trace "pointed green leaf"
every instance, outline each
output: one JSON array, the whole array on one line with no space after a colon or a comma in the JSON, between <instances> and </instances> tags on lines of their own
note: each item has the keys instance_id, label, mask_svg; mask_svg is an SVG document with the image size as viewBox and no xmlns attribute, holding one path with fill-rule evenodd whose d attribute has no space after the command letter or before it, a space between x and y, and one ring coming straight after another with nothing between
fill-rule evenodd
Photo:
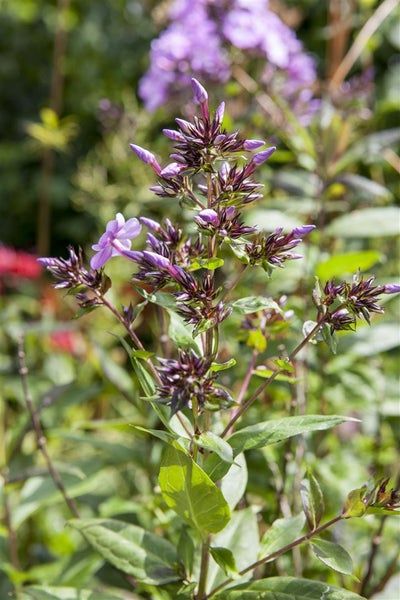
<instances>
[{"instance_id":1,"label":"pointed green leaf","mask_svg":"<svg viewBox=\"0 0 400 600\"><path fill-rule=\"evenodd\" d=\"M228 440L234 450L234 456L243 451L250 449L259 448L288 439L293 436L313 431L327 429L346 421L355 419L343 416L306 415L302 416L290 417L262 422L243 428L232 435Z\"/></svg>"},{"instance_id":2,"label":"pointed green leaf","mask_svg":"<svg viewBox=\"0 0 400 600\"><path fill-rule=\"evenodd\" d=\"M217 372L228 369L235 365L237 361L233 358L231 358L231 359L224 363L218 364L220 363L212 363L212 364L209 370L211 372Z\"/></svg>"},{"instance_id":3,"label":"pointed green leaf","mask_svg":"<svg viewBox=\"0 0 400 600\"><path fill-rule=\"evenodd\" d=\"M300 493L304 512L306 517L309 528L313 530L317 528L324 513L324 504L322 491L316 479L309 471L306 478L301 483Z\"/></svg>"},{"instance_id":4,"label":"pointed green leaf","mask_svg":"<svg viewBox=\"0 0 400 600\"><path fill-rule=\"evenodd\" d=\"M366 510L366 506L363 501L362 502L365 492L365 487L363 487L358 489L352 490L348 495L345 501L343 509L342 514L344 518L360 517L364 516Z\"/></svg>"},{"instance_id":5,"label":"pointed green leaf","mask_svg":"<svg viewBox=\"0 0 400 600\"><path fill-rule=\"evenodd\" d=\"M233 463L233 452L232 448L229 443L222 439L222 438L211 432L203 433L194 437L193 440L195 444L202 448L213 452L219 456L222 460L229 463Z\"/></svg>"},{"instance_id":6,"label":"pointed green leaf","mask_svg":"<svg viewBox=\"0 0 400 600\"><path fill-rule=\"evenodd\" d=\"M108 519L72 519L68 524L79 531L93 548L115 567L125 573L133 576L141 582L156 585L180 580L177 570L177 556L175 548L172 544L163 538L147 531L140 527L120 521Z\"/></svg>"},{"instance_id":7,"label":"pointed green leaf","mask_svg":"<svg viewBox=\"0 0 400 600\"><path fill-rule=\"evenodd\" d=\"M257 517L252 508L248 508L234 512L230 521L224 530L212 537L212 545L218 547L229 548L234 556L237 570L240 571L246 568L257 560L259 547L259 534L258 530ZM219 565L211 559L209 567L207 582L207 590L209 591L219 584L226 580L226 575ZM252 572L250 571L241 577L241 581L246 581L252 578Z\"/></svg>"},{"instance_id":8,"label":"pointed green leaf","mask_svg":"<svg viewBox=\"0 0 400 600\"><path fill-rule=\"evenodd\" d=\"M221 491L201 468L180 448L178 444L169 446L164 453L159 474L159 484L166 504L188 523L202 533L216 533L225 527L230 518L230 509Z\"/></svg>"},{"instance_id":9,"label":"pointed green leaf","mask_svg":"<svg viewBox=\"0 0 400 600\"><path fill-rule=\"evenodd\" d=\"M347 590L343 589L321 582L301 578L287 577L270 577L272 578L258 580L243 584L237 585L226 590L218 593L214 596L214 600L324 600L365 600L360 596Z\"/></svg>"},{"instance_id":10,"label":"pointed green leaf","mask_svg":"<svg viewBox=\"0 0 400 600\"><path fill-rule=\"evenodd\" d=\"M210 547L210 552L214 560L218 565L224 572L227 577L234 579L238 573L234 556L231 550L226 548L220 547Z\"/></svg>"},{"instance_id":11,"label":"pointed green leaf","mask_svg":"<svg viewBox=\"0 0 400 600\"><path fill-rule=\"evenodd\" d=\"M261 557L270 555L291 543L301 536L301 532L304 526L305 520L304 514L300 513L298 516L283 518L275 520L271 526L266 532L261 540L260 555Z\"/></svg>"},{"instance_id":12,"label":"pointed green leaf","mask_svg":"<svg viewBox=\"0 0 400 600\"><path fill-rule=\"evenodd\" d=\"M332 569L338 572L349 575L353 574L353 563L351 558L347 551L343 547L336 543L328 541L323 539L313 538L311 545L312 550L314 554L319 560Z\"/></svg>"}]
</instances>

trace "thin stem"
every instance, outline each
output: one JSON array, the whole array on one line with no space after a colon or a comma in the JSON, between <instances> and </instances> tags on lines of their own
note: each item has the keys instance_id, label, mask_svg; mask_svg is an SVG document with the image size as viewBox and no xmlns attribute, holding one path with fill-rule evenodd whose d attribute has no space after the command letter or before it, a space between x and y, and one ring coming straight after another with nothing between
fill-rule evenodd
<instances>
[{"instance_id":1,"label":"thin stem","mask_svg":"<svg viewBox=\"0 0 400 600\"><path fill-rule=\"evenodd\" d=\"M228 424L221 435L222 438L226 437L231 430L232 426L253 403L258 397L276 378L282 371L282 369L277 369L259 386L251 396L238 410L236 414L232 416ZM288 356L288 362L291 362L294 358L311 339L318 333L324 322L324 317L322 317L308 334Z\"/></svg>"},{"instance_id":2,"label":"thin stem","mask_svg":"<svg viewBox=\"0 0 400 600\"><path fill-rule=\"evenodd\" d=\"M364 25L358 34L349 50L337 69L329 83L329 88L332 90L341 85L352 67L361 54L371 37L387 17L399 4L399 0L385 0L378 7L371 17Z\"/></svg>"},{"instance_id":3,"label":"thin stem","mask_svg":"<svg viewBox=\"0 0 400 600\"><path fill-rule=\"evenodd\" d=\"M236 401L238 405L234 407L231 414L233 418L239 410L246 392L255 367L255 363L258 355L257 351L253 351L249 363L243 382ZM230 430L226 433L229 435L233 432Z\"/></svg>"},{"instance_id":4,"label":"thin stem","mask_svg":"<svg viewBox=\"0 0 400 600\"><path fill-rule=\"evenodd\" d=\"M37 442L38 447L44 457L48 471L58 489L61 493L67 505L74 517L79 518L79 513L74 502L67 492L59 473L53 463L47 449L46 440L40 420L39 415L34 406L33 400L29 390L27 381L28 371L26 364L23 336L21 336L18 345L19 372L21 377L24 399L30 415Z\"/></svg>"},{"instance_id":5,"label":"thin stem","mask_svg":"<svg viewBox=\"0 0 400 600\"><path fill-rule=\"evenodd\" d=\"M144 346L130 325L126 323L125 319L123 317L115 307L108 300L104 295L98 294L101 301L112 313L123 326L126 330L133 341L140 350L145 350ZM149 357L147 363L152 372L153 375L158 383L160 383L160 378L158 373L153 363Z\"/></svg>"},{"instance_id":6,"label":"thin stem","mask_svg":"<svg viewBox=\"0 0 400 600\"><path fill-rule=\"evenodd\" d=\"M322 525L297 539L276 551L258 560L239 572L238 575L241 576L272 560L277 558L288 551L289 551L322 532L323 531L343 519L342 513ZM227 585L233 581L230 577L216 587L208 594L203 596L200 600L207 600L213 596Z\"/></svg>"},{"instance_id":7,"label":"thin stem","mask_svg":"<svg viewBox=\"0 0 400 600\"><path fill-rule=\"evenodd\" d=\"M368 559L367 567L366 572L361 582L359 593L363 596L365 595L373 572L374 566L374 562L376 558L382 538L383 529L388 516L383 516L380 521L378 530L374 536L372 541L370 553Z\"/></svg>"},{"instance_id":8,"label":"thin stem","mask_svg":"<svg viewBox=\"0 0 400 600\"><path fill-rule=\"evenodd\" d=\"M207 597L206 595L205 597L208 570L210 554L209 549L209 538L207 541L202 543L201 554L201 561L200 570L198 591L196 595L196 599L200 600Z\"/></svg>"},{"instance_id":9,"label":"thin stem","mask_svg":"<svg viewBox=\"0 0 400 600\"><path fill-rule=\"evenodd\" d=\"M245 265L243 268L232 282L226 289L220 299L221 302L225 302L227 297L230 293L237 285L241 280L248 269L250 265Z\"/></svg>"}]
</instances>

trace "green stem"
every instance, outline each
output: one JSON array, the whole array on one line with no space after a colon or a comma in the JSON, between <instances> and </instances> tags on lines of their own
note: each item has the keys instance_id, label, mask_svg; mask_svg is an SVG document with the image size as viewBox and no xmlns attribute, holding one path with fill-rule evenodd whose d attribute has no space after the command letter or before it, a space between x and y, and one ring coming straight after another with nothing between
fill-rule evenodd
<instances>
[{"instance_id":1,"label":"green stem","mask_svg":"<svg viewBox=\"0 0 400 600\"><path fill-rule=\"evenodd\" d=\"M205 596L206 590L207 577L209 564L210 555L209 550L209 538L207 541L202 543L201 554L201 560L199 580L198 591L196 595L196 599L200 600L204 597L205 598L208 596Z\"/></svg>"},{"instance_id":2,"label":"green stem","mask_svg":"<svg viewBox=\"0 0 400 600\"><path fill-rule=\"evenodd\" d=\"M266 563L277 558L288 551L289 551L322 532L344 518L342 514L340 514L322 525L272 553L258 560L239 572L238 575L242 576L249 572ZM199 600L207 600L213 596L227 585L233 581L230 577L213 589L210 593L199 598Z\"/></svg>"},{"instance_id":3,"label":"green stem","mask_svg":"<svg viewBox=\"0 0 400 600\"><path fill-rule=\"evenodd\" d=\"M253 403L258 397L276 378L284 369L277 369L259 386L251 396L238 410L231 418L228 424L221 435L222 438L226 437L231 430L232 426ZM290 354L288 357L288 362L291 362L294 358L302 349L318 332L324 324L324 317L322 317L310 332Z\"/></svg>"}]
</instances>

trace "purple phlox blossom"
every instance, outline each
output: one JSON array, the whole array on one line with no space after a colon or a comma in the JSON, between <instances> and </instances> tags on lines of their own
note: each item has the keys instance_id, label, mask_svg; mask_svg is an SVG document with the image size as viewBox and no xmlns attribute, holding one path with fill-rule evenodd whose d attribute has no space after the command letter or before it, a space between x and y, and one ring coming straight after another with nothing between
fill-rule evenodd
<instances>
[{"instance_id":1,"label":"purple phlox blossom","mask_svg":"<svg viewBox=\"0 0 400 600\"><path fill-rule=\"evenodd\" d=\"M108 222L105 233L100 238L97 244L92 245L92 249L96 251L90 262L90 266L94 270L100 269L111 257L121 255L134 260L130 251L132 239L138 236L141 230L141 226L137 218L130 218L127 222L121 213L117 213L116 219Z\"/></svg>"},{"instance_id":2,"label":"purple phlox blossom","mask_svg":"<svg viewBox=\"0 0 400 600\"><path fill-rule=\"evenodd\" d=\"M174 0L169 13L170 24L151 45L149 69L139 83L139 94L144 101L147 109L152 111L170 99L182 100L182 95L193 77L209 83L215 82L224 83L229 80L235 55L239 49L244 57L257 58L265 61L265 72L261 80L268 86L268 92L285 99L294 110L300 110L300 118L305 118L319 107L313 97L312 88L317 78L315 62L304 50L294 31L287 26L270 8L267 0L232 0L228 3L223 0ZM205 95L200 87L195 92L196 101L204 104L204 115L207 109Z\"/></svg>"},{"instance_id":3,"label":"purple phlox blossom","mask_svg":"<svg viewBox=\"0 0 400 600\"><path fill-rule=\"evenodd\" d=\"M276 151L276 147L272 146L256 154L252 157L252 161L255 165L259 166L269 159L272 154Z\"/></svg>"}]
</instances>

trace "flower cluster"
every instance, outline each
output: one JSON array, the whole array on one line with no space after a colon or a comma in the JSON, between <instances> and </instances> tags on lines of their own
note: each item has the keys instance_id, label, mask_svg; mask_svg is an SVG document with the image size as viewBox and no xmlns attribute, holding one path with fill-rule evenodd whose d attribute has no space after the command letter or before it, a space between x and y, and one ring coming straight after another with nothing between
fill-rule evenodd
<instances>
[{"instance_id":1,"label":"flower cluster","mask_svg":"<svg viewBox=\"0 0 400 600\"><path fill-rule=\"evenodd\" d=\"M391 294L400 292L400 285L394 284L379 285L375 286L373 284L375 277L371 277L365 280L356 273L351 284L346 282L337 284L331 281L327 282L324 288L324 296L321 300L321 305L324 309L325 316L325 320L330 326L331 332L338 330L355 329L357 319L364 318L369 325L370 321L371 313L384 313L383 307L378 304L379 297L383 294Z\"/></svg>"},{"instance_id":2,"label":"flower cluster","mask_svg":"<svg viewBox=\"0 0 400 600\"><path fill-rule=\"evenodd\" d=\"M282 267L285 261L302 258L302 255L291 252L302 240L303 237L315 229L315 225L307 225L294 228L289 234L283 234L283 228L279 228L274 232L267 236L260 236L250 244L246 244L246 250L250 264L262 266L267 272L276 267Z\"/></svg>"},{"instance_id":3,"label":"flower cluster","mask_svg":"<svg viewBox=\"0 0 400 600\"><path fill-rule=\"evenodd\" d=\"M205 81L225 83L230 77L233 64L233 55L239 51L262 60L265 66L261 79L269 91L286 99L305 123L320 104L313 97L312 87L316 80L315 62L303 49L293 30L286 26L277 14L270 9L268 0L247 1L237 0L175 0L170 12L170 24L160 37L152 42L150 56L151 64L149 70L140 82L139 92L148 110L152 111L169 99L180 96L185 90L192 74Z\"/></svg>"},{"instance_id":4,"label":"flower cluster","mask_svg":"<svg viewBox=\"0 0 400 600\"><path fill-rule=\"evenodd\" d=\"M208 359L197 355L193 350L189 351L179 350L178 359L158 359L161 365L158 369L161 382L157 389L159 398L170 404L172 415L186 407L191 407L192 403L196 403L200 411L204 409L212 410L228 406L231 402L230 396L224 388L215 384L216 375L209 373L210 364Z\"/></svg>"},{"instance_id":5,"label":"flower cluster","mask_svg":"<svg viewBox=\"0 0 400 600\"><path fill-rule=\"evenodd\" d=\"M76 253L73 247L68 246L69 255L69 259L46 257L37 259L58 281L54 288L67 289L74 292L79 304L83 308L92 308L103 303L101 298L107 291L111 285L110 279L100 271L89 271L85 268L81 249Z\"/></svg>"}]
</instances>

